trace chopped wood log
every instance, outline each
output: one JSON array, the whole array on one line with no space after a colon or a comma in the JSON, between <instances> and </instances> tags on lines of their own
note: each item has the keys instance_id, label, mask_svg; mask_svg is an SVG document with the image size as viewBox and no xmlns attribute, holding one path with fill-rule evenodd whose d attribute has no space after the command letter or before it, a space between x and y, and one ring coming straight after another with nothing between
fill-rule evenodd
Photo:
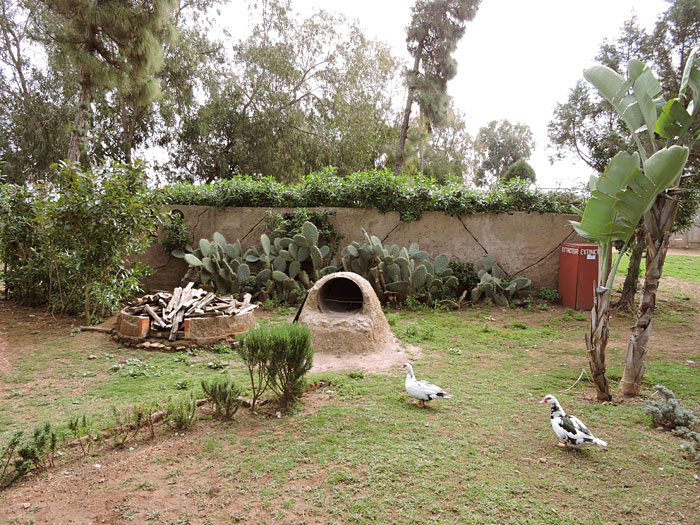
<instances>
[{"instance_id":1,"label":"chopped wood log","mask_svg":"<svg viewBox=\"0 0 700 525\"><path fill-rule=\"evenodd\" d=\"M175 304L177 304L182 293L182 289L181 287L177 287L174 291L168 304L166 307L165 312L171 312Z\"/></svg>"},{"instance_id":2,"label":"chopped wood log","mask_svg":"<svg viewBox=\"0 0 700 525\"><path fill-rule=\"evenodd\" d=\"M165 328L166 324L161 318L154 310L150 305L146 304L144 308L149 315L155 322Z\"/></svg>"},{"instance_id":3,"label":"chopped wood log","mask_svg":"<svg viewBox=\"0 0 700 525\"><path fill-rule=\"evenodd\" d=\"M113 328L109 328L93 326L81 326L79 327L81 331L92 331L106 333L111 333L115 330Z\"/></svg>"},{"instance_id":4,"label":"chopped wood log","mask_svg":"<svg viewBox=\"0 0 700 525\"><path fill-rule=\"evenodd\" d=\"M175 341L177 337L177 333L179 325L183 321L184 317L184 313L185 313L183 308L180 308L177 312L172 322L172 327L170 332L169 341Z\"/></svg>"}]
</instances>

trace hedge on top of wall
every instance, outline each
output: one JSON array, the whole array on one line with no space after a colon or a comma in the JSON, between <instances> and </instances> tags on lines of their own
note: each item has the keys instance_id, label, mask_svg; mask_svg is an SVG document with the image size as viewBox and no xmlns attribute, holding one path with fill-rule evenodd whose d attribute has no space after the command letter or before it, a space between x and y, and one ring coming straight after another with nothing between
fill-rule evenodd
<instances>
[{"instance_id":1,"label":"hedge on top of wall","mask_svg":"<svg viewBox=\"0 0 700 525\"><path fill-rule=\"evenodd\" d=\"M419 219L423 211L441 211L451 214L526 212L553 213L578 213L576 209L584 207L581 196L568 192L543 191L530 186L528 182L516 179L495 187L486 193L462 184L439 185L434 179L425 177L413 178L395 175L390 171L374 171L357 173L339 178L332 167L319 172L308 175L301 182L291 185L281 184L271 177L239 176L205 185L196 185L184 183L171 186L166 189L167 203L173 205L194 205L224 207L340 207L377 209L383 212L399 212L401 220L408 221Z\"/></svg>"}]
</instances>

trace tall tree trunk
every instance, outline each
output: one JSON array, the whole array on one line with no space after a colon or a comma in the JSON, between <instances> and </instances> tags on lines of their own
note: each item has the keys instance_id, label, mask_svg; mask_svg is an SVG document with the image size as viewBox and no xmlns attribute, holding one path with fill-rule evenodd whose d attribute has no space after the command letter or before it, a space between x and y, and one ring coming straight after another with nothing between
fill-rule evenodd
<instances>
[{"instance_id":1,"label":"tall tree trunk","mask_svg":"<svg viewBox=\"0 0 700 525\"><path fill-rule=\"evenodd\" d=\"M415 55L414 66L408 76L408 91L405 109L404 110L399 140L399 144L396 156L395 167L394 171L395 175L399 175L402 169L405 155L405 146L409 124L414 94L416 90L416 80L418 75L421 55L423 47L423 40L419 44Z\"/></svg>"},{"instance_id":2,"label":"tall tree trunk","mask_svg":"<svg viewBox=\"0 0 700 525\"><path fill-rule=\"evenodd\" d=\"M652 320L658 288L679 203L682 190L670 190L659 195L651 209L645 217L646 241L647 250L645 279L637 315L637 319L627 349L623 374L620 386L624 397L638 396L645 370L645 358L652 327Z\"/></svg>"},{"instance_id":3,"label":"tall tree trunk","mask_svg":"<svg viewBox=\"0 0 700 525\"><path fill-rule=\"evenodd\" d=\"M621 296L619 301L613 305L614 310L622 311L633 312L639 277L641 261L644 253L645 243L644 228L641 224L635 231L635 238L630 253L630 261Z\"/></svg>"},{"instance_id":4,"label":"tall tree trunk","mask_svg":"<svg viewBox=\"0 0 700 525\"><path fill-rule=\"evenodd\" d=\"M71 133L67 159L70 164L78 164L83 150L83 142L87 134L87 129L88 117L90 113L90 105L92 101L91 91L89 81L81 82L79 95L79 99Z\"/></svg>"},{"instance_id":5,"label":"tall tree trunk","mask_svg":"<svg viewBox=\"0 0 700 525\"><path fill-rule=\"evenodd\" d=\"M591 318L590 333L586 334L586 343L589 359L589 363L596 389L596 394L598 401L609 401L613 398L610 393L609 386L605 374L605 355L608 339L609 332L608 325L610 295L605 287L598 285L594 291L594 304L591 313Z\"/></svg>"}]
</instances>

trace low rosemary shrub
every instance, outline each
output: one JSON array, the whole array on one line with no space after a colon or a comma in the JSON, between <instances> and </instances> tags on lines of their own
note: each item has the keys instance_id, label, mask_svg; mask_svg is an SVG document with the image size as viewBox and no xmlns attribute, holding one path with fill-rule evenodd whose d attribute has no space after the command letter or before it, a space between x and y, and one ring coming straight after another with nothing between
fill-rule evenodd
<instances>
[{"instance_id":1,"label":"low rosemary shrub","mask_svg":"<svg viewBox=\"0 0 700 525\"><path fill-rule=\"evenodd\" d=\"M201 385L205 394L208 398L214 409L215 415L224 419L231 419L238 410L241 404L239 397L243 391L229 378L218 378L210 381L202 380Z\"/></svg>"}]
</instances>

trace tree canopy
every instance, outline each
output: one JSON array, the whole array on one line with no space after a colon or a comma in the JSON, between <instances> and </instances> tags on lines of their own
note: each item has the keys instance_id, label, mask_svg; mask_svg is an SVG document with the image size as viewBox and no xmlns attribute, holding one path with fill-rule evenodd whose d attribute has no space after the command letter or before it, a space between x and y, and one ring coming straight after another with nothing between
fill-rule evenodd
<instances>
[{"instance_id":1,"label":"tree canopy","mask_svg":"<svg viewBox=\"0 0 700 525\"><path fill-rule=\"evenodd\" d=\"M429 134L434 126L444 126L450 122L450 98L447 93L447 82L456 76L457 64L452 55L465 31L467 22L475 17L481 0L417 0L412 9L412 18L407 30L407 48L414 60L413 68L406 73L408 92L401 127L395 165L395 173L401 173L405 154L405 148L413 103L417 102L420 109L420 122Z\"/></svg>"},{"instance_id":2,"label":"tree canopy","mask_svg":"<svg viewBox=\"0 0 700 525\"><path fill-rule=\"evenodd\" d=\"M529 159L535 146L534 136L528 125L519 123L512 124L507 120L495 120L480 128L475 138L474 151L476 158L474 166L474 182L484 187L492 185L503 177L507 168L517 161Z\"/></svg>"},{"instance_id":3,"label":"tree canopy","mask_svg":"<svg viewBox=\"0 0 700 525\"><path fill-rule=\"evenodd\" d=\"M691 49L700 43L700 6L696 0L667 0L668 9L659 16L652 30L648 32L639 26L638 21L634 16L624 23L618 36L614 39L603 41L594 60L622 75L626 75L626 65L633 57L649 65L656 75L665 93L678 93L683 70ZM552 120L548 123L548 137L554 152L551 156L552 160L574 156L584 161L595 173L600 174L618 151L633 152L636 147L623 121L610 105L583 81L579 80L571 90L566 102L557 104ZM686 175L681 182L684 187L697 190L700 185L700 153L696 148L691 150L686 169ZM688 228L696 212L697 194L689 191L682 199L676 229Z\"/></svg>"}]
</instances>

